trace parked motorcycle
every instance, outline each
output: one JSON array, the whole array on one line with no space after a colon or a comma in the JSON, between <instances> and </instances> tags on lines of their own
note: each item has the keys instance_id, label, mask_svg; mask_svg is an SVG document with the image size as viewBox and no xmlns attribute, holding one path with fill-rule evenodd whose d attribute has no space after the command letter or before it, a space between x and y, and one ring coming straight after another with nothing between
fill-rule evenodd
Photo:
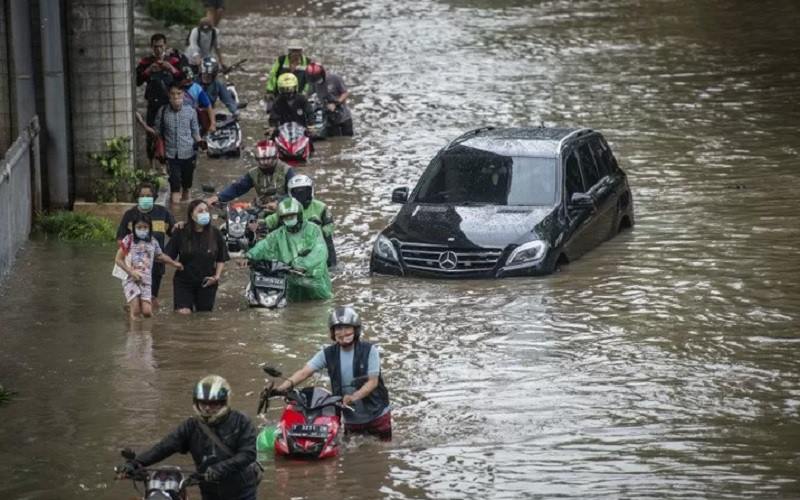
<instances>
[{"instance_id":1,"label":"parked motorcycle","mask_svg":"<svg viewBox=\"0 0 800 500\"><path fill-rule=\"evenodd\" d=\"M277 147L279 158L292 166L296 166L307 161L312 151L312 145L307 128L295 122L286 122L278 127L274 141Z\"/></svg>"},{"instance_id":2,"label":"parked motorcycle","mask_svg":"<svg viewBox=\"0 0 800 500\"><path fill-rule=\"evenodd\" d=\"M202 479L202 475L195 473L186 473L176 466L161 466L148 468L141 467L130 474L118 467L114 469L118 479L131 479L135 490L140 494L143 500L187 500L187 495L186 491L188 487L199 485ZM134 460L136 455L131 449L124 449L120 454L127 460ZM142 492L139 487L140 483L144 487Z\"/></svg>"},{"instance_id":3,"label":"parked motorcycle","mask_svg":"<svg viewBox=\"0 0 800 500\"><path fill-rule=\"evenodd\" d=\"M344 424L342 418L342 410L350 408L343 404L341 396L335 396L322 387L306 387L301 389L294 388L285 393L284 400L287 404L274 431L268 427L262 429L261 433L274 433L274 455L302 459L321 459L338 456L344 433ZM272 380L268 379L268 383L262 391L257 412L261 414L266 412L269 406L269 398L276 396ZM268 376L285 380L280 371L270 366L262 365L262 369ZM259 436L259 440L265 439Z\"/></svg>"}]
</instances>

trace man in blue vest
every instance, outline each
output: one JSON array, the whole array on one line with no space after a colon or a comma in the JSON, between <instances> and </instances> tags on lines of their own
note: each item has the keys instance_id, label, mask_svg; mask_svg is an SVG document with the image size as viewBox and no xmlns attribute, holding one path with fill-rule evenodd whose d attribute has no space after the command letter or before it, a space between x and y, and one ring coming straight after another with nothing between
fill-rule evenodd
<instances>
[{"instance_id":1,"label":"man in blue vest","mask_svg":"<svg viewBox=\"0 0 800 500\"><path fill-rule=\"evenodd\" d=\"M330 378L333 395L343 396L343 403L353 407L353 411L345 410L344 418L346 432L364 433L376 436L385 441L390 441L392 436L391 417L388 392L381 376L379 352L376 347L360 339L362 328L361 319L352 307L336 307L329 316L329 331L333 344L322 349L303 367L272 391L273 394L283 394L325 367Z\"/></svg>"}]
</instances>

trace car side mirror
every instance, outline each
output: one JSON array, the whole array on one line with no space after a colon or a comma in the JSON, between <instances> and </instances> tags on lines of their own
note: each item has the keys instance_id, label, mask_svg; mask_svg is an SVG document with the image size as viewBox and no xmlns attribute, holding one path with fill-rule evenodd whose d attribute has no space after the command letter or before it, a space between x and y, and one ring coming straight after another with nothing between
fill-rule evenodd
<instances>
[{"instance_id":1,"label":"car side mirror","mask_svg":"<svg viewBox=\"0 0 800 500\"><path fill-rule=\"evenodd\" d=\"M595 202L592 196L588 194L584 193L573 193L570 200L568 207L571 209L582 210L593 210L595 207Z\"/></svg>"},{"instance_id":2,"label":"car side mirror","mask_svg":"<svg viewBox=\"0 0 800 500\"><path fill-rule=\"evenodd\" d=\"M403 204L407 202L408 196L408 187L402 187L392 190L392 203L399 203Z\"/></svg>"}]
</instances>

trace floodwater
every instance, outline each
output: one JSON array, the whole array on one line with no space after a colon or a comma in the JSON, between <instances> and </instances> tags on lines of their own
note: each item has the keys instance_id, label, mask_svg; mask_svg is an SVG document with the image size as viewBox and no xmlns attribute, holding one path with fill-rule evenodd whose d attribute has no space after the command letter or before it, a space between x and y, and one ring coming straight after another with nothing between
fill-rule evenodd
<instances>
[{"instance_id":1,"label":"floodwater","mask_svg":"<svg viewBox=\"0 0 800 500\"><path fill-rule=\"evenodd\" d=\"M263 117L258 106L266 66L287 38L304 38L309 53L340 74L351 87L357 138L319 143L317 156L306 169L317 182L317 194L335 210L340 268L334 279L336 303L353 303L364 316L367 339L381 345L383 369L394 405L394 442L353 439L340 458L323 463L269 462L260 498L800 498L800 225L797 220L800 101L800 6L794 1L599 1L365 0L268 3L231 0L221 39L230 60L247 56L246 72L233 76L250 105L244 114L248 145L258 138ZM277 312L250 311L243 306L244 272L228 266L215 313L184 318L165 313L130 327L123 314L121 286L110 275L114 248L32 241L0 292L0 382L20 394L0 411L0 497L33 499L130 498L134 490L111 477L121 446L143 449L189 415L191 383L210 371L227 377L235 389L234 406L253 416L261 383L258 363L268 361L288 372L300 367L326 340L326 313L334 302L296 305ZM636 226L550 277L496 281L437 281L368 275L370 242L398 208L389 202L391 187L412 184L436 150L465 129L483 125L585 125L604 131L629 175L636 206ZM221 184L242 174L241 162L203 161L196 182ZM153 26L142 21L136 35L143 41ZM170 280L162 297L171 306Z\"/></svg>"}]
</instances>

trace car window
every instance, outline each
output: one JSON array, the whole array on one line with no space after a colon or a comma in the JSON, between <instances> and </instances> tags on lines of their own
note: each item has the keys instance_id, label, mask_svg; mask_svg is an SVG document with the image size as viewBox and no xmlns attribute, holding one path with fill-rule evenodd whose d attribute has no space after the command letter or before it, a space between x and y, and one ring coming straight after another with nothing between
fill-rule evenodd
<instances>
[{"instance_id":1,"label":"car window","mask_svg":"<svg viewBox=\"0 0 800 500\"><path fill-rule=\"evenodd\" d=\"M554 158L522 157L507 156L458 145L455 150L443 153L434 158L420 180L414 201L422 203L517 205L551 205L555 204L557 170Z\"/></svg>"},{"instance_id":2,"label":"car window","mask_svg":"<svg viewBox=\"0 0 800 500\"><path fill-rule=\"evenodd\" d=\"M598 169L599 173L601 177L612 174L619 168L609 146L600 138L595 138L590 143Z\"/></svg>"},{"instance_id":3,"label":"car window","mask_svg":"<svg viewBox=\"0 0 800 500\"><path fill-rule=\"evenodd\" d=\"M567 200L571 199L573 194L585 192L583 181L578 163L578 160L575 151L571 151L567 158L565 178Z\"/></svg>"},{"instance_id":4,"label":"car window","mask_svg":"<svg viewBox=\"0 0 800 500\"><path fill-rule=\"evenodd\" d=\"M588 144L584 144L578 147L578 152L580 163L582 173L583 173L585 184L587 191L599 181L600 177L590 148Z\"/></svg>"}]
</instances>

